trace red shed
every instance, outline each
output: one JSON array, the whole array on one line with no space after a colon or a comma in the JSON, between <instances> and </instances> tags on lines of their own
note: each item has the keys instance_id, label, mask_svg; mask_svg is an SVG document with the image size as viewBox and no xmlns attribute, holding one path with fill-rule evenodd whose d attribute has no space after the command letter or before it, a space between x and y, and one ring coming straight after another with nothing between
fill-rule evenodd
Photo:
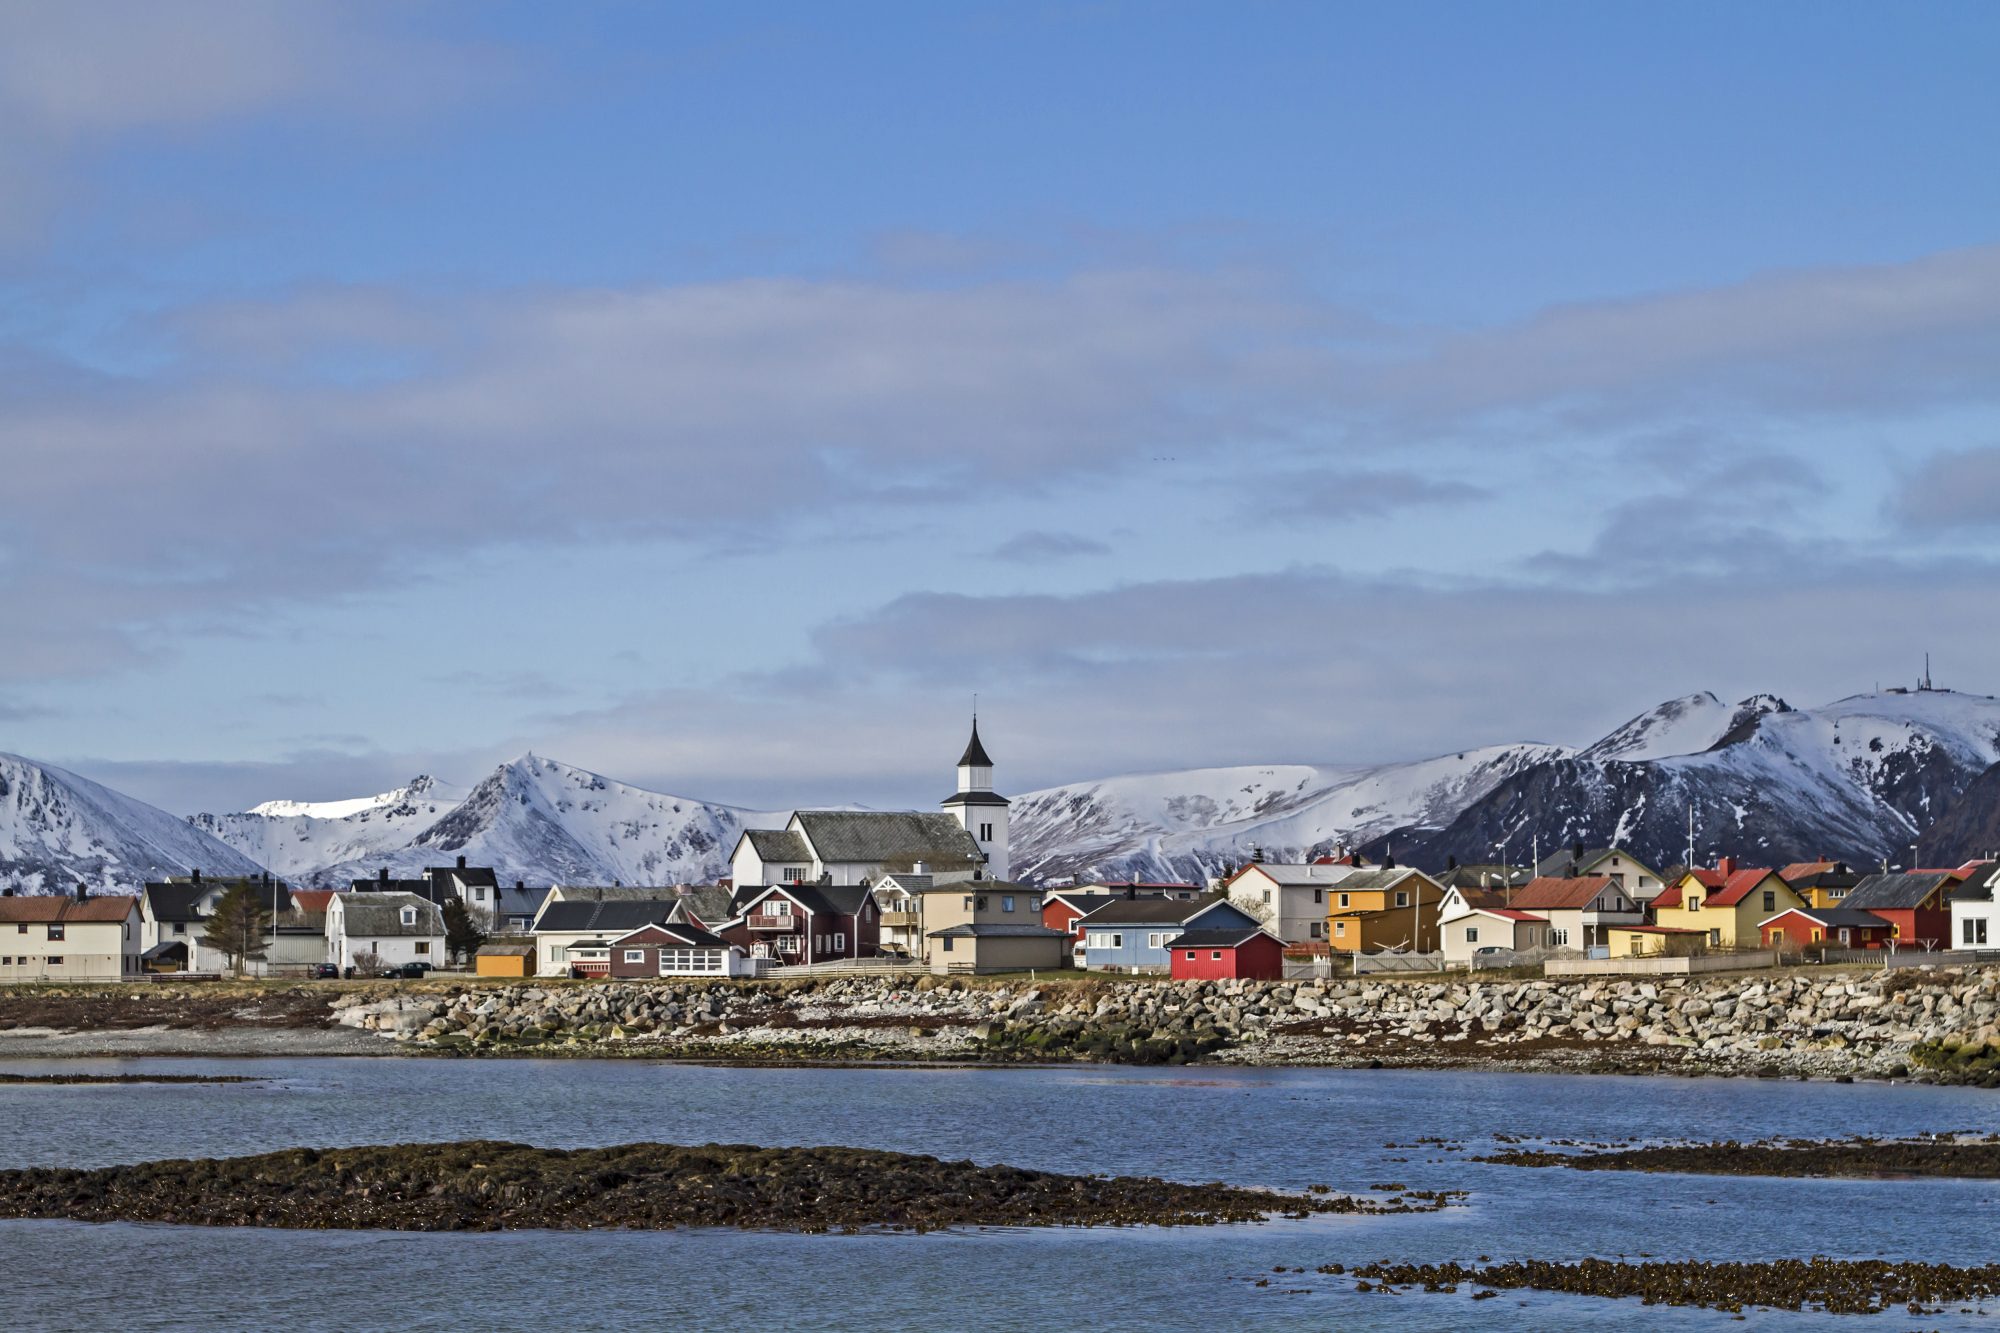
<instances>
[{"instance_id":1,"label":"red shed","mask_svg":"<svg viewBox=\"0 0 2000 1333\"><path fill-rule=\"evenodd\" d=\"M1794 908L1758 923L1763 947L1799 951L1809 944L1822 944L1842 948L1883 948L1892 933L1892 923L1874 912L1842 906L1834 908Z\"/></svg>"},{"instance_id":2,"label":"red shed","mask_svg":"<svg viewBox=\"0 0 2000 1333\"><path fill-rule=\"evenodd\" d=\"M1225 928L1187 930L1165 945L1169 953L1171 976L1175 979L1221 980L1228 979L1282 980L1284 945L1279 938L1260 928Z\"/></svg>"}]
</instances>

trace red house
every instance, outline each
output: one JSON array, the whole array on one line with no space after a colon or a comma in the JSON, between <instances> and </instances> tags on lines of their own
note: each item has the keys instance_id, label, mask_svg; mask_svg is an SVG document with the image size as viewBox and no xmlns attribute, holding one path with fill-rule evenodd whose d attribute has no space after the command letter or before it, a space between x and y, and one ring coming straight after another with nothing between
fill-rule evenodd
<instances>
[{"instance_id":1,"label":"red house","mask_svg":"<svg viewBox=\"0 0 2000 1333\"><path fill-rule=\"evenodd\" d=\"M1187 930L1165 945L1170 955L1170 974L1176 980L1282 979L1285 944L1277 937L1260 928L1223 928Z\"/></svg>"},{"instance_id":2,"label":"red house","mask_svg":"<svg viewBox=\"0 0 2000 1333\"><path fill-rule=\"evenodd\" d=\"M872 957L879 952L880 922L870 888L864 885L786 884L766 887L738 900L736 917L716 928L715 933L753 958L766 958L778 964L793 964Z\"/></svg>"},{"instance_id":3,"label":"red house","mask_svg":"<svg viewBox=\"0 0 2000 1333\"><path fill-rule=\"evenodd\" d=\"M1793 952L1802 951L1809 943L1844 948L1884 949L1892 933L1891 923L1875 912L1843 906L1831 908L1793 908L1758 923L1762 947Z\"/></svg>"},{"instance_id":4,"label":"red house","mask_svg":"<svg viewBox=\"0 0 2000 1333\"><path fill-rule=\"evenodd\" d=\"M665 976L731 976L743 971L737 965L743 954L720 936L699 927L678 922L646 925L608 942L608 974L615 978L647 978Z\"/></svg>"},{"instance_id":5,"label":"red house","mask_svg":"<svg viewBox=\"0 0 2000 1333\"><path fill-rule=\"evenodd\" d=\"M1924 950L1950 948L1951 925L1947 894L1960 881L1957 871L1928 871L1870 875L1860 881L1845 897L1843 907L1866 911L1889 922L1894 948Z\"/></svg>"}]
</instances>

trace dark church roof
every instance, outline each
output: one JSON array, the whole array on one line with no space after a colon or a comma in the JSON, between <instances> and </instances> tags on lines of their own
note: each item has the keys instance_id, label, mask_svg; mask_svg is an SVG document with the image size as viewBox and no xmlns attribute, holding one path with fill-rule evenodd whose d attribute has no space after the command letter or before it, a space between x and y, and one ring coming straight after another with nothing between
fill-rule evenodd
<instances>
[{"instance_id":1,"label":"dark church roof","mask_svg":"<svg viewBox=\"0 0 2000 1333\"><path fill-rule=\"evenodd\" d=\"M959 767L974 766L991 768L994 764L983 748L978 732L976 718L973 723L970 740L958 763Z\"/></svg>"}]
</instances>

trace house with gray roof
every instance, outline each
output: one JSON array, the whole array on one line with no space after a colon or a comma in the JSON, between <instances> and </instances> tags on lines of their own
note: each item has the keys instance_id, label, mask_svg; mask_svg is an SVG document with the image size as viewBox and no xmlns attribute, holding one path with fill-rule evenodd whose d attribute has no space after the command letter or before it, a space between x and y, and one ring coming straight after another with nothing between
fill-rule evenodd
<instances>
[{"instance_id":1,"label":"house with gray roof","mask_svg":"<svg viewBox=\"0 0 2000 1333\"><path fill-rule=\"evenodd\" d=\"M1535 869L1536 877L1572 879L1601 876L1609 878L1629 897L1644 905L1660 894L1669 881L1658 872L1636 858L1629 850L1618 846L1593 848L1577 843L1541 858Z\"/></svg>"},{"instance_id":2,"label":"house with gray roof","mask_svg":"<svg viewBox=\"0 0 2000 1333\"><path fill-rule=\"evenodd\" d=\"M380 969L418 962L442 967L446 962L444 921L439 906L416 893L394 892L339 893L331 895L325 911L325 929L329 959L346 974L349 968L365 971L371 959Z\"/></svg>"},{"instance_id":3,"label":"house with gray roof","mask_svg":"<svg viewBox=\"0 0 2000 1333\"><path fill-rule=\"evenodd\" d=\"M780 829L745 829L731 854L732 884L737 889L783 884L867 885L892 872L1005 879L1008 867L1008 800L992 790L992 762L979 737L975 719L971 738L957 765L957 789L942 802L943 811L802 810L793 812Z\"/></svg>"}]
</instances>

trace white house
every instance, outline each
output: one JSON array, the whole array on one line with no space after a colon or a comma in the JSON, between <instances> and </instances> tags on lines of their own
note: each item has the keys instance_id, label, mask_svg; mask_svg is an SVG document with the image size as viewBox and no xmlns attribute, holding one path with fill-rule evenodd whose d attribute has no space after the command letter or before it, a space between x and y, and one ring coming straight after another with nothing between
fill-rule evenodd
<instances>
[{"instance_id":1,"label":"white house","mask_svg":"<svg viewBox=\"0 0 2000 1333\"><path fill-rule=\"evenodd\" d=\"M1948 898L1951 922L1949 947L1961 950L2000 950L2000 862L1977 870L1954 890Z\"/></svg>"},{"instance_id":2,"label":"white house","mask_svg":"<svg viewBox=\"0 0 2000 1333\"><path fill-rule=\"evenodd\" d=\"M89 897L80 885L76 895L14 895L10 888L0 899L0 982L81 981L117 981L140 974L140 924L138 900L134 895Z\"/></svg>"},{"instance_id":3,"label":"white house","mask_svg":"<svg viewBox=\"0 0 2000 1333\"><path fill-rule=\"evenodd\" d=\"M1230 901L1288 944L1326 940L1329 893L1339 881L1361 872L1361 868L1351 864L1297 864L1254 862L1237 871L1224 885Z\"/></svg>"},{"instance_id":4,"label":"white house","mask_svg":"<svg viewBox=\"0 0 2000 1333\"><path fill-rule=\"evenodd\" d=\"M1513 951L1523 951L1547 947L1551 928L1546 918L1531 912L1501 907L1469 906L1461 897L1453 911L1440 917L1441 949L1447 962L1461 964L1471 961L1483 948L1496 948Z\"/></svg>"},{"instance_id":5,"label":"white house","mask_svg":"<svg viewBox=\"0 0 2000 1333\"><path fill-rule=\"evenodd\" d=\"M1536 876L1552 878L1576 878L1602 876L1610 879L1628 897L1643 905L1659 895L1667 887L1660 874L1621 847L1588 848L1579 842L1570 847L1544 857L1536 866Z\"/></svg>"},{"instance_id":6,"label":"white house","mask_svg":"<svg viewBox=\"0 0 2000 1333\"><path fill-rule=\"evenodd\" d=\"M443 966L446 962L444 921L439 907L415 893L335 893L327 905L325 927L329 959L345 973L360 958L373 957L381 967L393 967L415 962Z\"/></svg>"},{"instance_id":7,"label":"white house","mask_svg":"<svg viewBox=\"0 0 2000 1333\"><path fill-rule=\"evenodd\" d=\"M732 883L736 889L787 884L871 885L887 873L914 873L920 861L934 874L1006 879L1008 867L1008 801L992 790L992 764L979 738L975 721L970 741L957 766L957 789L943 801L944 813L816 810L794 811L782 828L744 830L731 854Z\"/></svg>"},{"instance_id":8,"label":"white house","mask_svg":"<svg viewBox=\"0 0 2000 1333\"><path fill-rule=\"evenodd\" d=\"M145 970L215 973L228 968L227 957L201 943L208 919L223 895L236 886L249 885L278 928L266 937L266 960L252 960L246 965L251 972L263 972L273 964L325 961L323 938L300 941L289 915L294 909L289 889L269 876L204 877L198 869L188 876L146 883L139 898L142 962Z\"/></svg>"}]
</instances>

